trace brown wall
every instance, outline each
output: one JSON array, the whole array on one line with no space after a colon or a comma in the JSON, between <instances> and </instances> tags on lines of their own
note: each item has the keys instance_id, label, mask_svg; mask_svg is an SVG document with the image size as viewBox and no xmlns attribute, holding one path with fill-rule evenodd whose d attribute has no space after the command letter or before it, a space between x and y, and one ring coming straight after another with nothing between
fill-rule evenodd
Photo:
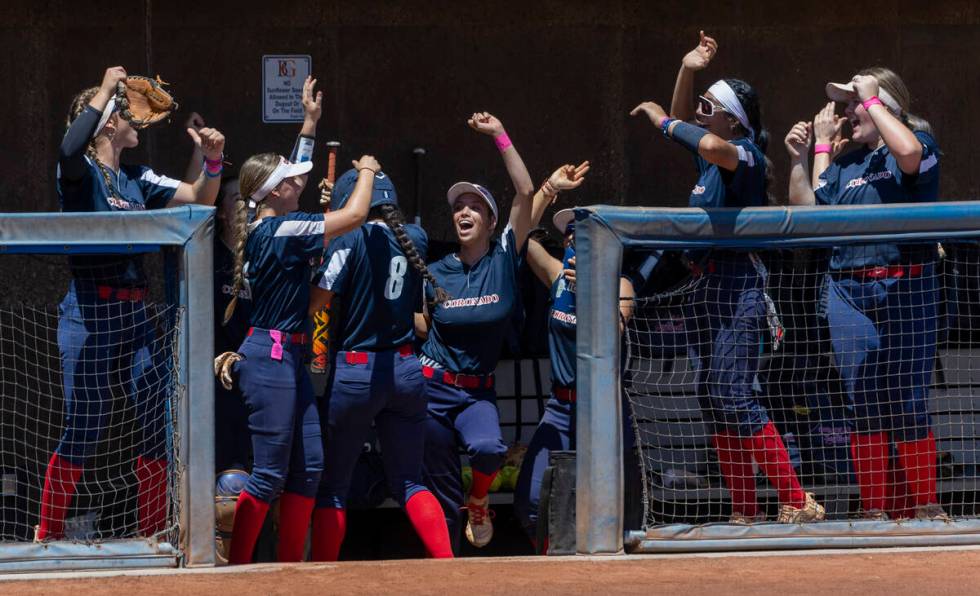
<instances>
[{"instance_id":1,"label":"brown wall","mask_svg":"<svg viewBox=\"0 0 980 596\"><path fill-rule=\"evenodd\" d=\"M562 201L657 205L683 205L694 177L689 156L655 132L648 122L628 119L627 110L645 98L667 104L681 56L695 43L699 27L718 37L721 51L709 71L696 79L699 90L722 76L738 76L756 85L762 98L765 122L774 137L768 152L776 165L777 196L784 196L788 162L780 140L794 121L811 116L823 103L822 86L828 79L845 80L862 65L885 64L895 68L911 86L915 110L932 122L944 152L942 190L945 199L978 198L980 169L973 166L969 143L980 128L980 112L974 104L980 95L980 3L972 1L787 2L780 0L750 2L516 1L489 2L279 1L251 2L89 2L6 0L0 19L0 79L6 82L0 113L0 211L56 210L53 171L65 111L74 92L99 82L106 65L122 64L132 73L158 74L171 82L184 114L195 109L227 133L229 158L239 165L251 152L290 150L296 125L262 125L260 56L273 53L309 53L326 96L320 141L337 136L344 142L343 163L363 152L373 152L394 178L409 213L414 205L411 148L420 144L429 150L421 212L432 237L449 238L444 190L457 179L481 180L508 204L508 180L490 141L466 129L464 119L474 110L490 110L503 120L537 183L559 163L590 159L595 163L587 186ZM127 158L151 163L157 170L178 175L190 150L178 117L173 124L144 133L142 147ZM306 192L305 207L315 208L314 192ZM322 143L315 158L324 164Z\"/></svg>"}]
</instances>

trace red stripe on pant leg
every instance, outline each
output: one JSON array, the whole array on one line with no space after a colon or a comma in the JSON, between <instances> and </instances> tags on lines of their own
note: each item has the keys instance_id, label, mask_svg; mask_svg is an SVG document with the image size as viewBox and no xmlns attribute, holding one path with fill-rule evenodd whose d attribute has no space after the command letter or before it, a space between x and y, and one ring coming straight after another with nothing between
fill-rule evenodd
<instances>
[{"instance_id":1,"label":"red stripe on pant leg","mask_svg":"<svg viewBox=\"0 0 980 596\"><path fill-rule=\"evenodd\" d=\"M305 545L315 501L313 497L306 497L296 493L284 492L280 499L280 519L278 557L278 562L298 562L303 560L305 552Z\"/></svg>"},{"instance_id":2,"label":"red stripe on pant leg","mask_svg":"<svg viewBox=\"0 0 980 596\"><path fill-rule=\"evenodd\" d=\"M886 492L888 452L888 437L886 433L865 434L854 432L851 436L851 451L855 472L859 485L862 504L866 512L876 509L884 511L886 506Z\"/></svg>"},{"instance_id":3,"label":"red stripe on pant leg","mask_svg":"<svg viewBox=\"0 0 980 596\"><path fill-rule=\"evenodd\" d=\"M405 511L417 533L432 558L453 558L453 554L444 512L440 504L430 491L425 490L416 493L405 503Z\"/></svg>"},{"instance_id":4,"label":"red stripe on pant leg","mask_svg":"<svg viewBox=\"0 0 980 596\"><path fill-rule=\"evenodd\" d=\"M758 508L752 462L751 453L742 449L740 438L726 433L715 434L713 440L720 466L726 486L730 492L732 504L732 512L751 517L757 515Z\"/></svg>"},{"instance_id":5,"label":"red stripe on pant leg","mask_svg":"<svg viewBox=\"0 0 980 596\"><path fill-rule=\"evenodd\" d=\"M71 501L76 491L77 483L83 471L82 466L76 466L56 453L50 458L45 477L45 481L41 498L41 507L39 529L37 537L41 539L52 538L58 539L63 537L64 529L64 521Z\"/></svg>"},{"instance_id":6,"label":"red stripe on pant leg","mask_svg":"<svg viewBox=\"0 0 980 596\"><path fill-rule=\"evenodd\" d=\"M340 549L346 532L346 514L344 509L338 508L327 507L315 509L313 514L312 561L338 561Z\"/></svg>"},{"instance_id":7,"label":"red stripe on pant leg","mask_svg":"<svg viewBox=\"0 0 980 596\"><path fill-rule=\"evenodd\" d=\"M900 463L904 469L913 504L919 506L937 503L936 492L936 475L937 451L934 436L930 430L928 437L921 440L897 443Z\"/></svg>"},{"instance_id":8,"label":"red stripe on pant leg","mask_svg":"<svg viewBox=\"0 0 980 596\"><path fill-rule=\"evenodd\" d=\"M135 471L138 479L138 513L140 534L144 536L151 536L163 530L166 522L167 504L167 461L146 458L142 457L138 458Z\"/></svg>"},{"instance_id":9,"label":"red stripe on pant leg","mask_svg":"<svg viewBox=\"0 0 980 596\"><path fill-rule=\"evenodd\" d=\"M487 496L491 485L498 472L496 471L489 475L485 474L474 469L472 472L472 483L470 491L470 497L477 499L482 499Z\"/></svg>"},{"instance_id":10,"label":"red stripe on pant leg","mask_svg":"<svg viewBox=\"0 0 980 596\"><path fill-rule=\"evenodd\" d=\"M254 547L268 511L270 504L256 498L243 490L239 496L236 507L232 538L232 543L229 555L229 564L235 565L251 563L253 556Z\"/></svg>"},{"instance_id":11,"label":"red stripe on pant leg","mask_svg":"<svg viewBox=\"0 0 980 596\"><path fill-rule=\"evenodd\" d=\"M751 437L742 440L743 448L752 452L756 461L762 469L771 484L776 488L780 504L801 508L805 503L805 496L798 479L795 471L790 462L789 455L781 438L773 423L769 422L757 433Z\"/></svg>"}]
</instances>

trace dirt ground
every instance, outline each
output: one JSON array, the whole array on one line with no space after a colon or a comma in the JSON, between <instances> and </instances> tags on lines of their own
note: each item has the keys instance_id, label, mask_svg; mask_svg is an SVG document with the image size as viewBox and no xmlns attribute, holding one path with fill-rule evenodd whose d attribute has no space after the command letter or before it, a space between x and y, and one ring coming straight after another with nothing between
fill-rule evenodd
<instances>
[{"instance_id":1,"label":"dirt ground","mask_svg":"<svg viewBox=\"0 0 980 596\"><path fill-rule=\"evenodd\" d=\"M327 564L261 565L204 572L180 571L144 575L0 582L0 594L27 595L56 594L167 596L204 593L214 596L239 596L245 594L465 594L502 594L524 596L528 594L663 593L676 596L691 594L859 594L866 596L881 594L980 594L980 550L907 552L851 551L838 554L809 554L781 555L620 557L608 559L586 558L510 558L433 561L424 560Z\"/></svg>"}]
</instances>

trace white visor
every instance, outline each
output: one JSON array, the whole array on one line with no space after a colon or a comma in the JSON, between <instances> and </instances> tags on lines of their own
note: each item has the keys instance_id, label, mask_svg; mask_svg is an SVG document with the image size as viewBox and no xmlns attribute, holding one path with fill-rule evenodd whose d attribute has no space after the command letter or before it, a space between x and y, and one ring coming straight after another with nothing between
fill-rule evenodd
<instances>
[{"instance_id":1,"label":"white visor","mask_svg":"<svg viewBox=\"0 0 980 596\"><path fill-rule=\"evenodd\" d=\"M559 211L554 214L552 221L555 227L564 235L568 226L574 219L574 208L567 208Z\"/></svg>"},{"instance_id":2,"label":"white visor","mask_svg":"<svg viewBox=\"0 0 980 596\"><path fill-rule=\"evenodd\" d=\"M498 219L498 211L496 203L491 193L485 188L479 185L465 181L454 184L449 190L447 194L448 204L453 207L456 200L461 196L465 194L473 194L479 196L486 202L492 213L494 219Z\"/></svg>"},{"instance_id":3,"label":"white visor","mask_svg":"<svg viewBox=\"0 0 980 596\"><path fill-rule=\"evenodd\" d=\"M832 100L838 102L849 102L856 98L856 94L853 83L828 83L825 89L827 97ZM884 89L879 86L878 96L882 103L891 111L895 114L901 114L900 104Z\"/></svg>"},{"instance_id":4,"label":"white visor","mask_svg":"<svg viewBox=\"0 0 980 596\"><path fill-rule=\"evenodd\" d=\"M99 134L106 124L111 115L116 111L116 104L115 97L111 97L107 103L103 111L99 121L91 137L94 138Z\"/></svg>"},{"instance_id":5,"label":"white visor","mask_svg":"<svg viewBox=\"0 0 980 596\"><path fill-rule=\"evenodd\" d=\"M280 157L280 163L270 175L259 189L250 196L250 206L253 206L261 201L286 178L306 174L312 169L313 162L309 161L298 163L291 163L284 158Z\"/></svg>"}]
</instances>

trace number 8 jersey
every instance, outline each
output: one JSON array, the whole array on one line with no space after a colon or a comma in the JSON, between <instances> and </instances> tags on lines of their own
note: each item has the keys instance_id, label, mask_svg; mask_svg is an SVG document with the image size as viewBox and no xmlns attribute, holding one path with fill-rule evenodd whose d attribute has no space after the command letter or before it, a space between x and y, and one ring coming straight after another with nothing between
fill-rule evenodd
<instances>
[{"instance_id":1,"label":"number 8 jersey","mask_svg":"<svg viewBox=\"0 0 980 596\"><path fill-rule=\"evenodd\" d=\"M331 307L332 331L332 349L346 351L382 351L392 349L411 342L414 337L414 313L421 304L422 288L421 275L407 259L391 230L381 221L372 221L330 242L319 275L318 286L335 294L340 300L334 300ZM425 259L427 248L427 236L420 227L407 223L404 228L415 246L421 259ZM351 275L353 270L361 273L357 276Z\"/></svg>"}]
</instances>

